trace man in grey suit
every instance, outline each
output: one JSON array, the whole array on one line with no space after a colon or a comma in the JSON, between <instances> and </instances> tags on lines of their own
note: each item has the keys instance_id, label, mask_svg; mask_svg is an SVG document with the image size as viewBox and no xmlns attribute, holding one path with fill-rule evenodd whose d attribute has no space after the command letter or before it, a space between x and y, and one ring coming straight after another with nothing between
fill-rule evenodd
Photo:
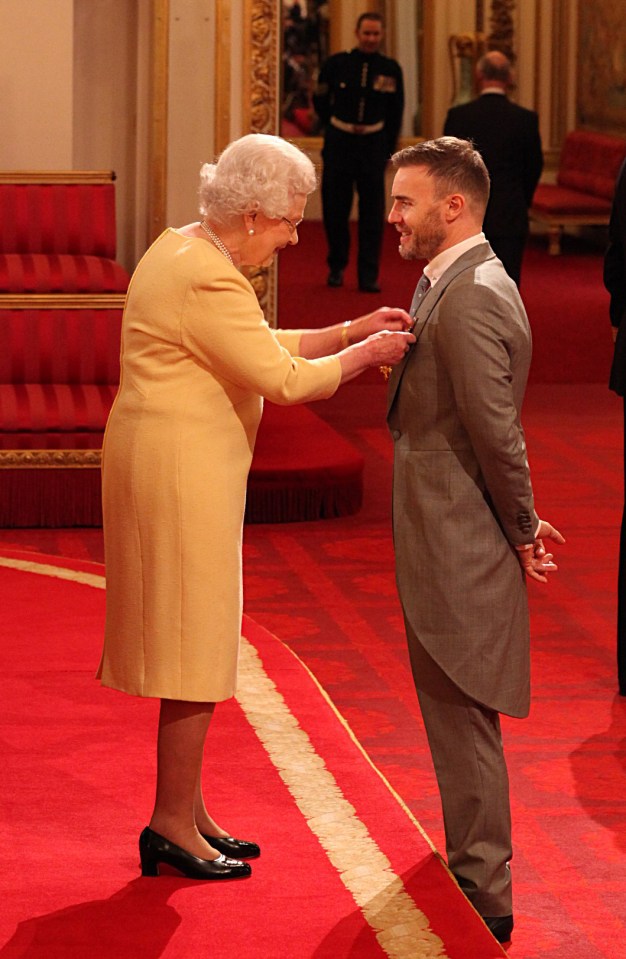
<instances>
[{"instance_id":1,"label":"man in grey suit","mask_svg":"<svg viewBox=\"0 0 626 959\"><path fill-rule=\"evenodd\" d=\"M499 941L507 942L513 927L510 860L512 854L508 780L501 739L499 713L523 718L529 711L529 621L526 590L527 577L546 583L548 572L557 568L542 544L545 538L564 543L560 533L536 515L520 413L531 356L531 334L519 292L480 231L489 193L489 175L479 154L467 140L444 137L407 148L394 155L393 206L388 218L400 234L399 252L403 258L428 260L412 304L416 342L390 375L388 422L394 441L393 523L398 588L404 615L412 669L441 796L449 866L461 887Z\"/></svg>"}]
</instances>

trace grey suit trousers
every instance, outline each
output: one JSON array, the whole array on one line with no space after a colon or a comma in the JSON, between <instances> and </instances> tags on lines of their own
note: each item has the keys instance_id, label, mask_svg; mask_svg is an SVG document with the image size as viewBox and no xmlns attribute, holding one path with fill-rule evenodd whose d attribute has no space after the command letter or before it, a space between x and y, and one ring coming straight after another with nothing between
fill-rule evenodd
<instances>
[{"instance_id":1,"label":"grey suit trousers","mask_svg":"<svg viewBox=\"0 0 626 959\"><path fill-rule=\"evenodd\" d=\"M440 792L443 813L448 864L465 894L482 916L494 917L512 914L512 898L509 862L512 855L508 775L503 752L499 713L480 704L461 691L426 652L405 618L412 671Z\"/></svg>"}]
</instances>

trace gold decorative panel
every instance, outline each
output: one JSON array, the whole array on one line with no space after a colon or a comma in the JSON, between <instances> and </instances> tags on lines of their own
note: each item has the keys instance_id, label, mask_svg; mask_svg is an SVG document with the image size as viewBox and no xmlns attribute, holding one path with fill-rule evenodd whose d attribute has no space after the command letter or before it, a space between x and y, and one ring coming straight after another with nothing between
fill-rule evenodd
<instances>
[{"instance_id":1,"label":"gold decorative panel","mask_svg":"<svg viewBox=\"0 0 626 959\"><path fill-rule=\"evenodd\" d=\"M626 134L626 38L624 0L595 0L591 3L581 1L578 6L578 80L576 125L609 133Z\"/></svg>"}]
</instances>

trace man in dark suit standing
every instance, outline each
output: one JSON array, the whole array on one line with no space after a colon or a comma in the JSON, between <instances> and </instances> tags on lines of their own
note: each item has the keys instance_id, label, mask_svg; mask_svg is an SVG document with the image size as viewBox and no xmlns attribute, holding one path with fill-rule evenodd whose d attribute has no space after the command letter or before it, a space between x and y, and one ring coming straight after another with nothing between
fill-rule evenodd
<instances>
[{"instance_id":1,"label":"man in dark suit standing","mask_svg":"<svg viewBox=\"0 0 626 959\"><path fill-rule=\"evenodd\" d=\"M610 316L615 344L613 361L609 385L619 396L626 397L626 160L618 173L609 228L609 243L604 260L604 283L610 295ZM618 580L617 647L619 692L626 697L626 506L625 502L621 528ZM624 417L624 475L626 480L626 404L625 400Z\"/></svg>"},{"instance_id":2,"label":"man in dark suit standing","mask_svg":"<svg viewBox=\"0 0 626 959\"><path fill-rule=\"evenodd\" d=\"M315 109L324 128L322 191L323 218L328 247L327 263L329 268L327 283L331 287L342 287L344 271L348 263L350 244L349 221L355 186L359 200L357 274L361 292L380 293L378 276L385 217L385 171L388 160L395 149L400 130L404 103L403 78L400 64L379 52L384 36L382 17L378 12L359 15L356 27L357 47L331 56L322 67L313 100Z\"/></svg>"},{"instance_id":3,"label":"man in dark suit standing","mask_svg":"<svg viewBox=\"0 0 626 959\"><path fill-rule=\"evenodd\" d=\"M483 226L485 235L510 276L519 287L523 253L528 233L528 211L543 168L543 158L537 114L510 101L506 95L512 80L511 62L500 51L490 51L477 64L477 78L480 95L474 101L450 108L445 123L443 134L471 140L484 159L491 180L491 192Z\"/></svg>"},{"instance_id":4,"label":"man in dark suit standing","mask_svg":"<svg viewBox=\"0 0 626 959\"><path fill-rule=\"evenodd\" d=\"M489 176L480 155L466 140L444 137L404 149L394 156L393 206L388 218L398 231L402 258L428 260L412 303L416 342L390 375L388 422L394 441L393 526L397 582L404 618L413 675L441 796L449 866L459 884L498 940L507 942L514 926L509 861L512 853L508 779L501 738L499 713L523 718L529 710L529 621L526 587L528 577L545 583L547 573L556 568L542 541L545 537L563 543L561 534L535 513L526 447L520 417L531 355L530 328L519 293L480 230L489 193Z\"/></svg>"}]
</instances>

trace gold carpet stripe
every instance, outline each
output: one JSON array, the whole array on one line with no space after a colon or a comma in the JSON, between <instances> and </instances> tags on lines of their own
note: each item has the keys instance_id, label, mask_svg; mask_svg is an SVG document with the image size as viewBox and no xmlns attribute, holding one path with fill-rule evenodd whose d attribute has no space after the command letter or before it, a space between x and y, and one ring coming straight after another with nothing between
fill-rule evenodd
<instances>
[{"instance_id":1,"label":"gold carpet stripe","mask_svg":"<svg viewBox=\"0 0 626 959\"><path fill-rule=\"evenodd\" d=\"M280 693L265 671L255 647L242 636L240 663L240 681L237 700L307 822L374 932L379 943L389 959L448 959L444 944L431 930L426 916L417 907L389 862L356 814L354 807L345 799L338 784L289 709ZM0 566L71 581L101 589L105 587L105 576L30 561L0 557Z\"/></svg>"},{"instance_id":2,"label":"gold carpet stripe","mask_svg":"<svg viewBox=\"0 0 626 959\"><path fill-rule=\"evenodd\" d=\"M78 583L101 589L105 589L105 577L102 575L73 570L48 564L44 564L31 561L21 560L0 556L0 566L11 568L21 571L44 575Z\"/></svg>"},{"instance_id":3,"label":"gold carpet stripe","mask_svg":"<svg viewBox=\"0 0 626 959\"><path fill-rule=\"evenodd\" d=\"M282 696L266 673L255 647L243 637L240 662L241 681L237 699L311 829L376 935L379 943L390 959L445 959L447 955L442 941L430 929L427 917L417 907L389 862L356 814L354 807L345 799L338 784L287 706Z\"/></svg>"},{"instance_id":4,"label":"gold carpet stripe","mask_svg":"<svg viewBox=\"0 0 626 959\"><path fill-rule=\"evenodd\" d=\"M456 885L456 879L450 870L447 863L438 851L430 838L403 799L397 792L381 770L375 764L359 740L348 722L338 709L327 692L309 668L293 649L283 643L285 648L308 674L311 680L317 688L320 694L324 699L364 759L381 780L430 848L433 854L439 861L442 867L448 874L452 882ZM508 955L503 947L500 947L502 956ZM476 912L477 917L482 921L480 914Z\"/></svg>"},{"instance_id":5,"label":"gold carpet stripe","mask_svg":"<svg viewBox=\"0 0 626 959\"><path fill-rule=\"evenodd\" d=\"M439 859L442 865L453 879L453 875L449 870L445 861L413 813L382 772L375 764L355 734L348 722L338 709L323 686L319 682L307 665L292 648L284 644L289 653L293 656L308 675L320 694L345 730L347 734L361 754L363 758L381 780L418 831L435 856Z\"/></svg>"}]
</instances>

